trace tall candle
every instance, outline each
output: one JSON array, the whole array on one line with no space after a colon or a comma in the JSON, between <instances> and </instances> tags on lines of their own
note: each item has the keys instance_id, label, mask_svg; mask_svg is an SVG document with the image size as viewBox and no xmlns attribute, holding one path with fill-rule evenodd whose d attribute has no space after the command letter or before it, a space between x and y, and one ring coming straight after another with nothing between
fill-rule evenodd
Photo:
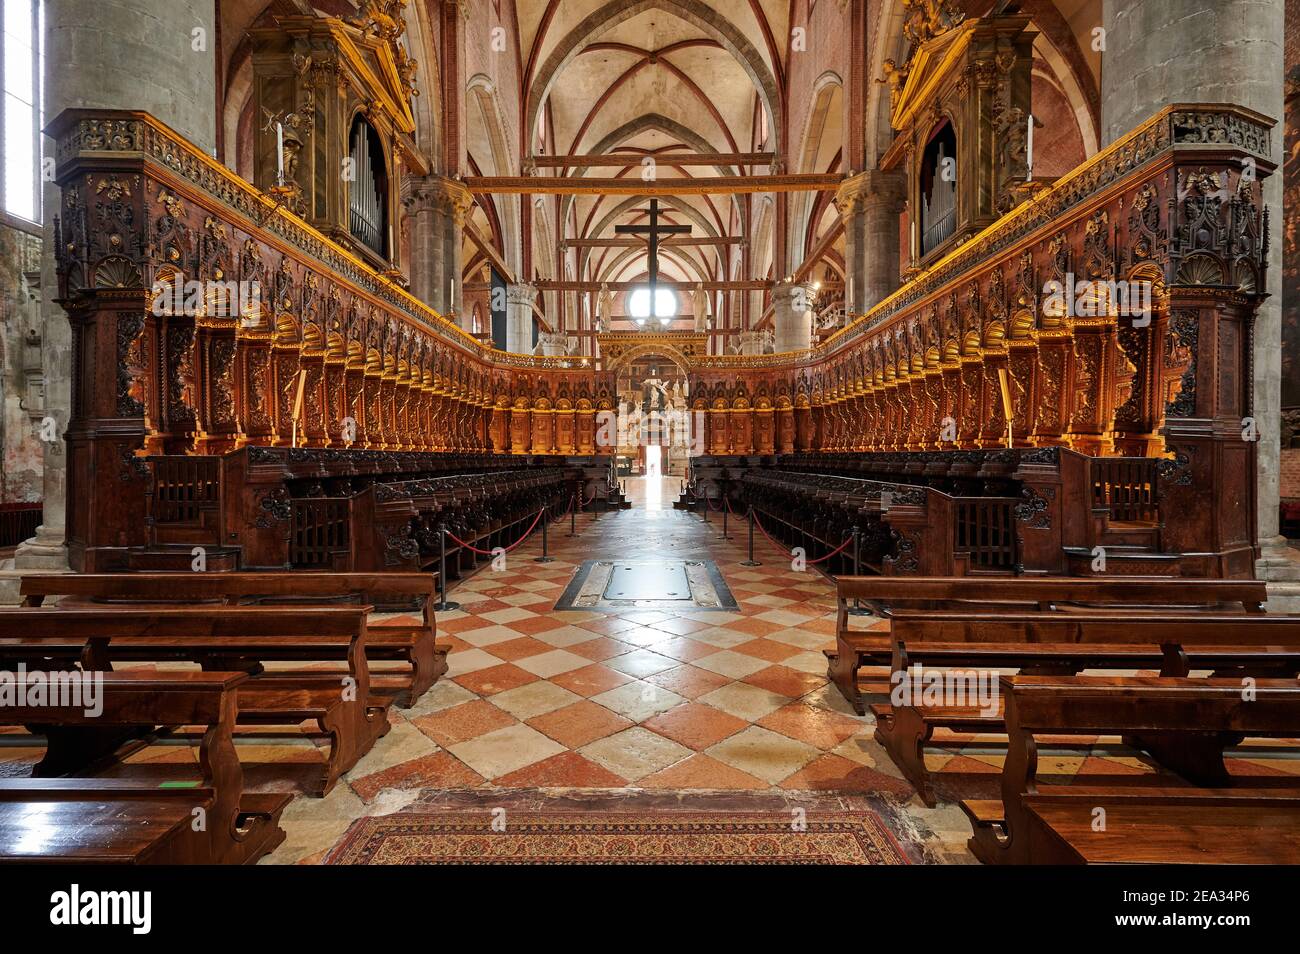
<instances>
[{"instance_id":1,"label":"tall candle","mask_svg":"<svg viewBox=\"0 0 1300 954\"><path fill-rule=\"evenodd\" d=\"M448 310L454 312L455 310L455 280L451 279L449 282L449 287Z\"/></svg>"},{"instance_id":2,"label":"tall candle","mask_svg":"<svg viewBox=\"0 0 1300 954\"><path fill-rule=\"evenodd\" d=\"M1034 119L1032 112L1028 118L1027 125L1028 129L1027 134L1027 166L1026 181L1032 181L1033 157Z\"/></svg>"},{"instance_id":3,"label":"tall candle","mask_svg":"<svg viewBox=\"0 0 1300 954\"><path fill-rule=\"evenodd\" d=\"M277 122L276 126L277 136L277 173L276 182L278 186L284 186L284 152L283 129L282 123Z\"/></svg>"}]
</instances>

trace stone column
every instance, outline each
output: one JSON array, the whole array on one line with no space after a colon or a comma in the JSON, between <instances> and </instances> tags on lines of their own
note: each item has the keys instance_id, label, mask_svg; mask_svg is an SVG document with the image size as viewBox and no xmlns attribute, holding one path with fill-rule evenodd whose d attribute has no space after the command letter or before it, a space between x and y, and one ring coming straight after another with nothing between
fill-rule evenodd
<instances>
[{"instance_id":1,"label":"stone column","mask_svg":"<svg viewBox=\"0 0 1300 954\"><path fill-rule=\"evenodd\" d=\"M49 0L46 5L44 110L47 122L71 107L145 110L211 154L216 142L215 52L217 48L213 0L178 3L173 0ZM13 563L18 570L66 569L66 449L62 436L67 427L71 408L71 331L65 312L51 300L56 296L52 219L60 207L60 190L50 182L43 195L46 233L42 269L43 300L41 311L46 414L55 420L60 439L45 444L43 483L44 517L35 537L19 546ZM45 139L45 155L54 155L54 143Z\"/></svg>"},{"instance_id":2,"label":"stone column","mask_svg":"<svg viewBox=\"0 0 1300 954\"><path fill-rule=\"evenodd\" d=\"M443 294L447 312L454 314L460 327L469 330L473 322L463 307L463 250L464 222L472 203L472 196L460 180L445 179L440 182L443 197L442 222L443 235L442 248L444 260L444 285ZM446 300L452 279L456 282L450 300Z\"/></svg>"},{"instance_id":3,"label":"stone column","mask_svg":"<svg viewBox=\"0 0 1300 954\"><path fill-rule=\"evenodd\" d=\"M905 182L901 173L869 170L845 180L837 192L836 200L844 226L846 275L845 300L846 323L864 313L899 287L900 259L898 216L901 212L905 196Z\"/></svg>"},{"instance_id":4,"label":"stone column","mask_svg":"<svg viewBox=\"0 0 1300 954\"><path fill-rule=\"evenodd\" d=\"M546 357L563 357L569 355L569 340L567 334L560 332L544 332L538 337L542 355Z\"/></svg>"},{"instance_id":5,"label":"stone column","mask_svg":"<svg viewBox=\"0 0 1300 954\"><path fill-rule=\"evenodd\" d=\"M811 330L813 318L813 304L817 292L809 282L778 282L773 289L773 326L775 334L775 352L782 352L806 349L811 346Z\"/></svg>"},{"instance_id":6,"label":"stone column","mask_svg":"<svg viewBox=\"0 0 1300 954\"><path fill-rule=\"evenodd\" d=\"M472 202L472 196L461 181L443 176L432 175L408 181L405 203L411 220L412 236L411 288L416 297L444 316L454 313L462 327L467 327L463 312L463 294L461 269L464 220ZM454 296L450 297L452 280L456 282Z\"/></svg>"},{"instance_id":7,"label":"stone column","mask_svg":"<svg viewBox=\"0 0 1300 954\"><path fill-rule=\"evenodd\" d=\"M739 354L743 356L754 356L763 354L770 339L770 333L763 331L742 331L738 335Z\"/></svg>"},{"instance_id":8,"label":"stone column","mask_svg":"<svg viewBox=\"0 0 1300 954\"><path fill-rule=\"evenodd\" d=\"M513 353L530 353L532 349L533 306L537 298L538 290L533 284L512 284L506 286L507 314L507 327L506 350Z\"/></svg>"},{"instance_id":9,"label":"stone column","mask_svg":"<svg viewBox=\"0 0 1300 954\"><path fill-rule=\"evenodd\" d=\"M412 294L425 304L441 313L446 284L444 273L443 231L440 226L436 190L431 187L429 180L436 177L409 178L404 203L410 223L411 247L411 261L409 267Z\"/></svg>"},{"instance_id":10,"label":"stone column","mask_svg":"<svg viewBox=\"0 0 1300 954\"><path fill-rule=\"evenodd\" d=\"M1192 5L1183 0L1103 0L1103 16L1106 46L1102 64L1102 132L1105 145L1114 141L1169 103L1236 103L1278 120L1271 140L1278 171L1263 182L1263 201L1270 211L1270 260L1265 290L1268 296L1256 312L1254 327L1254 383L1253 412L1260 437L1258 452L1258 525L1262 554L1256 570L1262 579L1283 581L1269 607L1281 610L1284 600L1300 610L1300 568L1278 533L1281 381L1282 209L1283 80L1284 0L1230 0Z\"/></svg>"}]
</instances>

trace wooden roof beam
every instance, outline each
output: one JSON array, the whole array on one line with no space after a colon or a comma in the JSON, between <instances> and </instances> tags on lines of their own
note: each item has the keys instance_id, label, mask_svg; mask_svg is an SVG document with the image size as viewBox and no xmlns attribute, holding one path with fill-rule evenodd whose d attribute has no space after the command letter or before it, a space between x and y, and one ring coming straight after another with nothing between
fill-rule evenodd
<instances>
[{"instance_id":1,"label":"wooden roof beam","mask_svg":"<svg viewBox=\"0 0 1300 954\"><path fill-rule=\"evenodd\" d=\"M787 174L783 175L725 176L685 179L657 179L646 181L638 178L546 177L465 177L465 185L474 193L501 194L631 195L655 196L676 195L699 195L818 191L836 191L845 178L838 174Z\"/></svg>"},{"instance_id":2,"label":"wooden roof beam","mask_svg":"<svg viewBox=\"0 0 1300 954\"><path fill-rule=\"evenodd\" d=\"M718 153L608 154L533 156L524 161L525 168L530 165L540 168L585 168L606 167L623 168L640 167L646 158L653 159L654 164L675 167L745 165L771 165L777 160L773 152L718 152Z\"/></svg>"}]
</instances>

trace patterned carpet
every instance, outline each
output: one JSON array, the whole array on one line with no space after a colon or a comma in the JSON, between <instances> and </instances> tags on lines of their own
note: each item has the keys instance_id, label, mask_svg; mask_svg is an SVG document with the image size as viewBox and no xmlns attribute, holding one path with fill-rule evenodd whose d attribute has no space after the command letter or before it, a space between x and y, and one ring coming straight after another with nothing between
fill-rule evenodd
<instances>
[{"instance_id":1,"label":"patterned carpet","mask_svg":"<svg viewBox=\"0 0 1300 954\"><path fill-rule=\"evenodd\" d=\"M877 810L866 806L776 804L760 799L744 809L734 796L717 803L703 797L671 805L637 805L636 801L580 807L562 803L505 807L488 804L450 806L433 801L396 814L358 819L326 859L326 864L349 865L428 864L498 864L643 865L674 864L789 865L819 864L876 865L908 864L924 856L914 840L891 828Z\"/></svg>"}]
</instances>

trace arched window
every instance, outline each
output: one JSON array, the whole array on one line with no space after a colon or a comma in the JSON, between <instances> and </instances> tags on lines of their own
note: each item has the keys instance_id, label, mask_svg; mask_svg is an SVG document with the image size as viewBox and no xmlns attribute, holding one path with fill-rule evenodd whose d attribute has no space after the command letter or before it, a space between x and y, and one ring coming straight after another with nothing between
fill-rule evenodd
<instances>
[{"instance_id":1,"label":"arched window","mask_svg":"<svg viewBox=\"0 0 1300 954\"><path fill-rule=\"evenodd\" d=\"M678 313L678 296L670 289L656 288L654 307L654 316L660 324L667 325ZM628 311L638 326L643 326L650 316L650 293L648 288L643 287L633 290L628 300Z\"/></svg>"},{"instance_id":2,"label":"arched window","mask_svg":"<svg viewBox=\"0 0 1300 954\"><path fill-rule=\"evenodd\" d=\"M955 134L950 123L946 121L933 135L923 154L920 173L920 253L925 255L949 238L955 230L956 214L956 190L957 146Z\"/></svg>"},{"instance_id":3,"label":"arched window","mask_svg":"<svg viewBox=\"0 0 1300 954\"><path fill-rule=\"evenodd\" d=\"M353 123L350 136L350 155L353 175L350 185L350 231L353 237L382 258L388 259L388 182L382 146L377 132L363 117L357 116Z\"/></svg>"},{"instance_id":4,"label":"arched window","mask_svg":"<svg viewBox=\"0 0 1300 954\"><path fill-rule=\"evenodd\" d=\"M0 0L0 109L0 209L28 221L41 221L40 181L41 147L40 131L44 124L41 90L44 43L44 6L42 0Z\"/></svg>"}]
</instances>

